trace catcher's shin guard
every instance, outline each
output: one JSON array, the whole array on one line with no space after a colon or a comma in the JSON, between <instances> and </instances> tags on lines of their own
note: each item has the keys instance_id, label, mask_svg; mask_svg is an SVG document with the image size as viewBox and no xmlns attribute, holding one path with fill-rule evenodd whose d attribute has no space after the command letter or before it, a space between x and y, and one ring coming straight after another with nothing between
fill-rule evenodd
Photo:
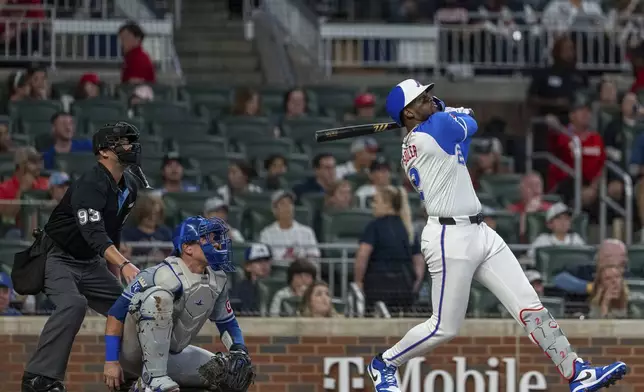
<instances>
[{"instance_id":1,"label":"catcher's shin guard","mask_svg":"<svg viewBox=\"0 0 644 392\"><path fill-rule=\"evenodd\" d=\"M167 365L171 340L173 303L174 297L172 293L157 286L153 286L145 291L137 293L133 296L129 310L137 320L137 333L143 357L142 381L151 386L153 379L159 378L171 380L167 376Z\"/></svg>"}]
</instances>

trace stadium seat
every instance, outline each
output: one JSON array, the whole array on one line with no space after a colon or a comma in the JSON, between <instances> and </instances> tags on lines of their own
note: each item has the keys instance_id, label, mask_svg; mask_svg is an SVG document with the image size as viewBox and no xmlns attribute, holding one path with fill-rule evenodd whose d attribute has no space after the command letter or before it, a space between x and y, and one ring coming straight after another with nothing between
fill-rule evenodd
<instances>
[{"instance_id":1,"label":"stadium seat","mask_svg":"<svg viewBox=\"0 0 644 392\"><path fill-rule=\"evenodd\" d=\"M270 155L278 154L286 157L295 152L296 148L292 140L287 138L282 138L278 139L265 137L263 138L258 138L254 140L249 140L244 143L248 157L254 157L261 162Z\"/></svg>"},{"instance_id":2,"label":"stadium seat","mask_svg":"<svg viewBox=\"0 0 644 392\"><path fill-rule=\"evenodd\" d=\"M338 127L338 125L333 118L325 117L314 117L304 117L288 119L285 119L282 124L282 129L287 136L298 142L308 143L311 144L315 142L315 131L323 129Z\"/></svg>"},{"instance_id":3,"label":"stadium seat","mask_svg":"<svg viewBox=\"0 0 644 392\"><path fill-rule=\"evenodd\" d=\"M349 242L356 243L362 235L367 224L371 222L374 218L371 210L357 209L354 209L343 212L327 213L322 214L322 230L323 238L318 240L325 243L338 242Z\"/></svg>"},{"instance_id":4,"label":"stadium seat","mask_svg":"<svg viewBox=\"0 0 644 392\"><path fill-rule=\"evenodd\" d=\"M32 121L50 121L53 115L63 109L60 101L42 100L25 100L21 101L17 101L9 103L9 113L12 119L26 118Z\"/></svg>"},{"instance_id":5,"label":"stadium seat","mask_svg":"<svg viewBox=\"0 0 644 392\"><path fill-rule=\"evenodd\" d=\"M113 123L120 121L125 121L133 125L138 129L141 134L149 134L149 130L142 118L128 118L124 119L121 117L104 117L97 117L89 118L85 119L84 124L84 134L91 135L106 124Z\"/></svg>"},{"instance_id":6,"label":"stadium seat","mask_svg":"<svg viewBox=\"0 0 644 392\"><path fill-rule=\"evenodd\" d=\"M239 116L233 117L225 117L219 120L216 124L219 134L227 137L232 141L244 142L258 138L263 138L270 137L274 134L275 124L265 117Z\"/></svg>"},{"instance_id":7,"label":"stadium seat","mask_svg":"<svg viewBox=\"0 0 644 392\"><path fill-rule=\"evenodd\" d=\"M228 150L228 141L223 137L208 135L203 135L195 140L188 142L180 135L171 141L173 141L172 149L176 149L180 153L182 157L189 157L195 159L200 163L200 167L208 164L210 158L215 154L226 154Z\"/></svg>"},{"instance_id":8,"label":"stadium seat","mask_svg":"<svg viewBox=\"0 0 644 392\"><path fill-rule=\"evenodd\" d=\"M559 318L560 319L564 317L565 313L565 302L564 298L556 297L540 297L541 302L544 306L552 315L555 319Z\"/></svg>"},{"instance_id":9,"label":"stadium seat","mask_svg":"<svg viewBox=\"0 0 644 392\"><path fill-rule=\"evenodd\" d=\"M193 119L194 117L186 105L180 103L160 101L153 101L140 104L135 106L135 113L147 121L162 122L174 122L187 121Z\"/></svg>"},{"instance_id":10,"label":"stadium seat","mask_svg":"<svg viewBox=\"0 0 644 392\"><path fill-rule=\"evenodd\" d=\"M153 134L158 135L164 138L176 138L180 143L183 139L185 135L186 138L193 138L211 135L210 126L207 122L196 118L186 119L184 118L183 120L179 119L163 120L156 120L151 123L150 130Z\"/></svg>"},{"instance_id":11,"label":"stadium seat","mask_svg":"<svg viewBox=\"0 0 644 392\"><path fill-rule=\"evenodd\" d=\"M333 85L320 85L318 86L308 86L306 89L308 94L314 95L319 109L328 108L334 111L336 115L341 116L352 109L354 100L357 95L358 91L355 87L351 86Z\"/></svg>"},{"instance_id":12,"label":"stadium seat","mask_svg":"<svg viewBox=\"0 0 644 392\"><path fill-rule=\"evenodd\" d=\"M188 100L196 110L199 106L208 110L214 109L218 112L231 106L231 89L228 87L193 86L187 86L179 90L182 100Z\"/></svg>"},{"instance_id":13,"label":"stadium seat","mask_svg":"<svg viewBox=\"0 0 644 392\"><path fill-rule=\"evenodd\" d=\"M289 89L278 86L264 86L259 88L259 92L260 96L262 109L269 113L279 113L283 112L284 104L284 96Z\"/></svg>"},{"instance_id":14,"label":"stadium seat","mask_svg":"<svg viewBox=\"0 0 644 392\"><path fill-rule=\"evenodd\" d=\"M632 272L638 276L644 276L644 246L638 245L634 245L629 247L628 248L628 252L629 268Z\"/></svg>"},{"instance_id":15,"label":"stadium seat","mask_svg":"<svg viewBox=\"0 0 644 392\"><path fill-rule=\"evenodd\" d=\"M538 212L527 214L526 221L526 231L527 241L531 243L534 241L539 234L549 232L546 226L545 216L546 212ZM573 218L572 225L572 231L580 235L583 239L587 239L587 231L589 224L589 216L585 213L581 213L581 214Z\"/></svg>"},{"instance_id":16,"label":"stadium seat","mask_svg":"<svg viewBox=\"0 0 644 392\"><path fill-rule=\"evenodd\" d=\"M484 176L480 179L481 190L495 196L500 199L504 198L508 195L514 195L518 194L519 185L522 175L512 173L510 174L499 174Z\"/></svg>"},{"instance_id":17,"label":"stadium seat","mask_svg":"<svg viewBox=\"0 0 644 392\"><path fill-rule=\"evenodd\" d=\"M477 195L481 204L487 207L489 207L495 209L501 208L497 198L493 195L490 194L486 192L477 192Z\"/></svg>"},{"instance_id":18,"label":"stadium seat","mask_svg":"<svg viewBox=\"0 0 644 392\"><path fill-rule=\"evenodd\" d=\"M12 153L0 153L0 175L4 178L9 177L14 174L15 168L14 157Z\"/></svg>"},{"instance_id":19,"label":"stadium seat","mask_svg":"<svg viewBox=\"0 0 644 392\"><path fill-rule=\"evenodd\" d=\"M520 242L519 235L519 230L520 216L521 215L505 211L497 211L486 215L496 221L496 232L508 243L515 244Z\"/></svg>"},{"instance_id":20,"label":"stadium seat","mask_svg":"<svg viewBox=\"0 0 644 392\"><path fill-rule=\"evenodd\" d=\"M593 247L577 246L554 246L550 247L545 247L537 248L535 254L535 262L537 269L541 271L547 284L555 275L563 271L568 267L573 267L577 265L585 265L594 264L595 249Z\"/></svg>"},{"instance_id":21,"label":"stadium seat","mask_svg":"<svg viewBox=\"0 0 644 392\"><path fill-rule=\"evenodd\" d=\"M123 102L104 98L93 98L95 99L90 99L75 101L72 107L72 113L76 116L85 119L98 118L96 119L110 118L126 120L128 118L126 105Z\"/></svg>"},{"instance_id":22,"label":"stadium seat","mask_svg":"<svg viewBox=\"0 0 644 392\"><path fill-rule=\"evenodd\" d=\"M21 228L26 235L30 238L30 234L34 229L38 227L42 228L47 222L56 204L50 202L42 205L32 204L30 202L44 202L50 200L49 192L45 190L32 190L23 193L20 198L31 204L22 205L20 212L20 218Z\"/></svg>"},{"instance_id":23,"label":"stadium seat","mask_svg":"<svg viewBox=\"0 0 644 392\"><path fill-rule=\"evenodd\" d=\"M13 265L15 253L22 251L28 248L30 246L25 243L21 241L5 240L0 240L0 264L6 265L9 269Z\"/></svg>"},{"instance_id":24,"label":"stadium seat","mask_svg":"<svg viewBox=\"0 0 644 392\"><path fill-rule=\"evenodd\" d=\"M24 119L19 120L19 128L22 133L29 135L32 137L38 137L41 135L51 135L52 131L52 125L50 120L41 121L37 121L23 118Z\"/></svg>"},{"instance_id":25,"label":"stadium seat","mask_svg":"<svg viewBox=\"0 0 644 392\"><path fill-rule=\"evenodd\" d=\"M171 227L174 227L180 223L182 216L181 211L197 212L200 213L203 211L204 202L209 198L214 196L212 192L171 192L163 194L163 198L166 208L166 224Z\"/></svg>"}]
</instances>

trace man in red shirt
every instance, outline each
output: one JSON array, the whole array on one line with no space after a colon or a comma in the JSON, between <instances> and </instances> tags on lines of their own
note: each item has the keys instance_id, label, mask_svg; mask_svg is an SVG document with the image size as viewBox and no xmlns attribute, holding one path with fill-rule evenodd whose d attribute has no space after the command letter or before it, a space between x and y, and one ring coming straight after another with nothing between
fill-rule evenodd
<instances>
[{"instance_id":1,"label":"man in red shirt","mask_svg":"<svg viewBox=\"0 0 644 392\"><path fill-rule=\"evenodd\" d=\"M579 102L572 109L569 116L570 120L569 130L581 139L582 167L582 205L587 208L593 205L597 200L599 179L605 163L606 157L604 141L599 133L590 129L592 114L587 102ZM574 179L558 167L551 163L548 174L548 189L563 195L568 205L574 198ZM574 167L573 145L570 136L559 134L553 138L553 145L551 149L553 155L569 166Z\"/></svg>"},{"instance_id":2,"label":"man in red shirt","mask_svg":"<svg viewBox=\"0 0 644 392\"><path fill-rule=\"evenodd\" d=\"M155 83L156 79L155 68L149 56L142 48L142 42L145 36L144 32L139 25L133 22L128 22L120 28L118 34L120 42L124 52L124 58L121 75L121 82L134 84L141 83Z\"/></svg>"},{"instance_id":3,"label":"man in red shirt","mask_svg":"<svg viewBox=\"0 0 644 392\"><path fill-rule=\"evenodd\" d=\"M19 200L23 192L34 190L48 190L48 179L40 176L43 164L41 155L32 147L22 147L17 149L14 155L14 160L16 169L13 176L0 184L0 199L5 200ZM0 204L0 214L7 220L13 221L20 210L20 205L7 205Z\"/></svg>"}]
</instances>

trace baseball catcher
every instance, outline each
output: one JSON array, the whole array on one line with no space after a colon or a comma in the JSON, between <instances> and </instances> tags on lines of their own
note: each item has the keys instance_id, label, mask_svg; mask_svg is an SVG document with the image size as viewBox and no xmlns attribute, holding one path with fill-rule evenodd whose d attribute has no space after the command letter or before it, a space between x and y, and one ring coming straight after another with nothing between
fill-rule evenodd
<instances>
[{"instance_id":1,"label":"baseball catcher","mask_svg":"<svg viewBox=\"0 0 644 392\"><path fill-rule=\"evenodd\" d=\"M208 219L199 216L186 218L176 229L173 237L174 253L159 264L141 271L125 290L109 311L107 320L105 341L106 359L104 370L104 381L111 390L124 390L124 372L138 376L138 380L130 387L130 392L177 392L181 386L226 392L246 391L254 380L255 374L243 339L241 330L228 300L226 272L235 271L232 262L232 247L226 223L218 218ZM208 319L215 323L228 353L212 353L189 344Z\"/></svg>"}]
</instances>

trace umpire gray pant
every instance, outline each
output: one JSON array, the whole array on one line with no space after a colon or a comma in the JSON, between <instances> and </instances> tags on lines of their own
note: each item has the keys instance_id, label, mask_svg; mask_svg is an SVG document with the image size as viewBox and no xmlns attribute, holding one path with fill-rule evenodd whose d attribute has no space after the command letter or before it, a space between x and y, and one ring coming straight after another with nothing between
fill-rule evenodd
<instances>
[{"instance_id":1,"label":"umpire gray pant","mask_svg":"<svg viewBox=\"0 0 644 392\"><path fill-rule=\"evenodd\" d=\"M104 259L98 256L88 260L77 260L54 244L48 251L45 270L44 287L43 291L54 304L55 309L48 319L41 333L36 350L27 365L25 371L30 373L44 376L60 380L64 380L67 365L75 337L82 325L88 306L102 315L106 315L112 305L118 298L122 292L123 288L117 278L110 272ZM53 241L45 236L42 241Z\"/></svg>"}]
</instances>

